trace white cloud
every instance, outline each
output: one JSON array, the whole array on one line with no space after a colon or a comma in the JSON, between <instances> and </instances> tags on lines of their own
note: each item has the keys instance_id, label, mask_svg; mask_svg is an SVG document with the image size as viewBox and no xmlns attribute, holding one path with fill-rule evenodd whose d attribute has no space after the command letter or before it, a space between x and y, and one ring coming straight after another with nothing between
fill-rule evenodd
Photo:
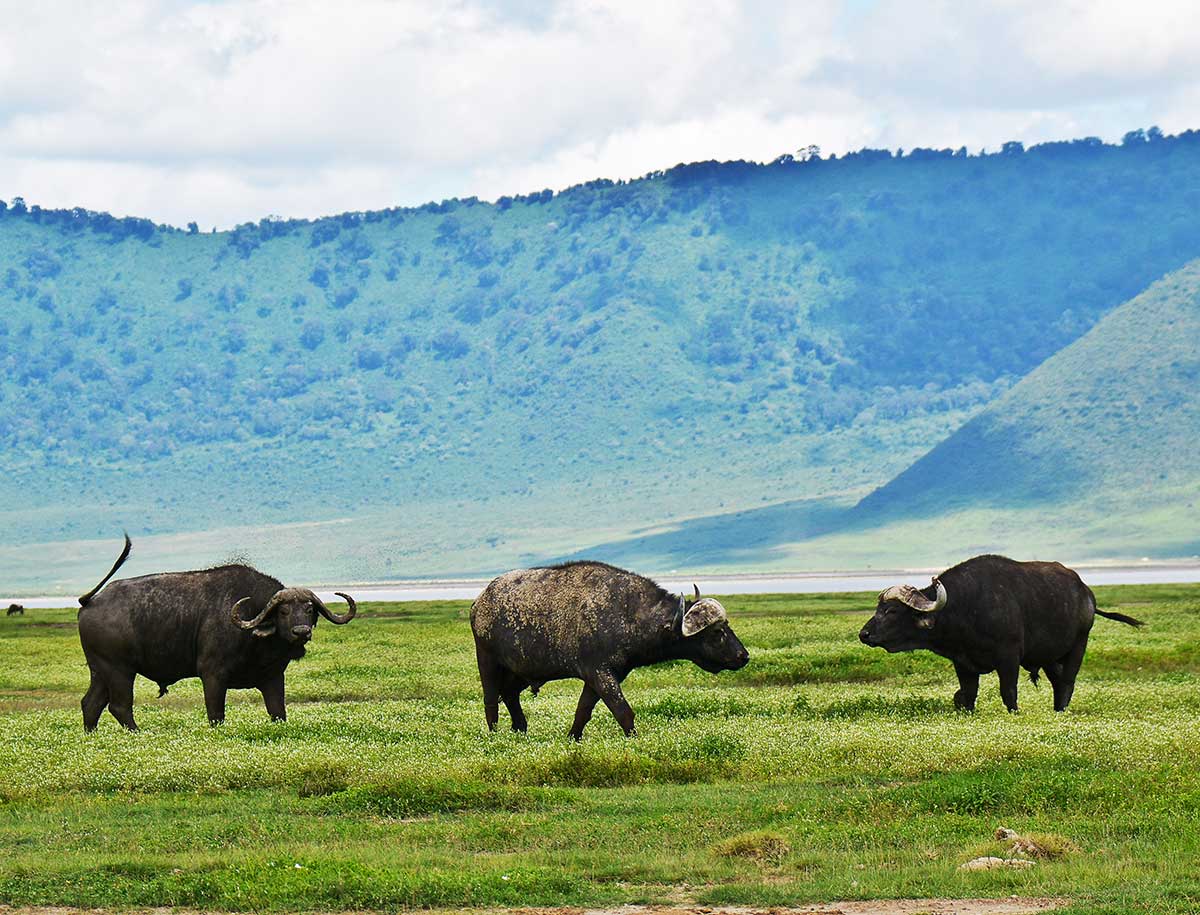
<instances>
[{"instance_id":1,"label":"white cloud","mask_svg":"<svg viewBox=\"0 0 1200 915\"><path fill-rule=\"evenodd\" d=\"M562 0L554 4L508 4L494 0L363 0L339 6L322 2L134 0L101 5L9 3L0 2L5 25L0 42L0 197L20 195L47 206L81 206L172 221L225 226L270 214L308 216L474 194L491 197L605 177L632 177L682 161L712 158L768 159L812 142L836 153L863 146L997 146L1002 142L1096 134L1111 138L1136 125L1186 129L1200 90L1200 13L1192 4L1009 0L978 3L824 0L802 4L721 0Z\"/></svg>"}]
</instances>

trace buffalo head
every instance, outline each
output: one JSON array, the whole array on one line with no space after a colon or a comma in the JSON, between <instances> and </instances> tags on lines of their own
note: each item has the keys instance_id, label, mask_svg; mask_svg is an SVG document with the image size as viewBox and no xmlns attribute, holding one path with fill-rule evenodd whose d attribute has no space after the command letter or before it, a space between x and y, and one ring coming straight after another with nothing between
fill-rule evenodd
<instances>
[{"instance_id":1,"label":"buffalo head","mask_svg":"<svg viewBox=\"0 0 1200 915\"><path fill-rule=\"evenodd\" d=\"M698 588L694 585L694 597L690 601L680 596L680 632L684 642L686 657L708 672L717 673L723 670L737 670L745 666L749 659L748 652L729 626L726 610L716 599L701 598Z\"/></svg>"},{"instance_id":2,"label":"buffalo head","mask_svg":"<svg viewBox=\"0 0 1200 915\"><path fill-rule=\"evenodd\" d=\"M334 615L311 590L299 588L284 588L275 593L264 607L251 619L242 619L242 606L252 603L252 598L242 598L234 604L231 613L232 621L240 628L253 631L255 637L266 638L278 633L286 642L302 645L310 640L319 613L335 624L344 624L353 619L357 611L357 604L349 595L337 592L337 596L344 598L349 606L348 612L342 615Z\"/></svg>"},{"instance_id":3,"label":"buffalo head","mask_svg":"<svg viewBox=\"0 0 1200 915\"><path fill-rule=\"evenodd\" d=\"M860 631L860 640L868 646L885 648L888 652L910 651L928 646L928 635L936 620L935 614L946 605L948 598L946 590L938 578L934 576L930 586L923 591L906 584L889 587L879 595L875 614ZM923 592L934 591L932 597Z\"/></svg>"}]
</instances>

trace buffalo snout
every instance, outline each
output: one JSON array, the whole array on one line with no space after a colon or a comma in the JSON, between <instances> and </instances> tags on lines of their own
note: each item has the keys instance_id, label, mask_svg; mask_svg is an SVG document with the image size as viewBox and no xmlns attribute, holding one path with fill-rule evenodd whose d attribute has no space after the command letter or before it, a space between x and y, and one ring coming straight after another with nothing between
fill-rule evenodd
<instances>
[{"instance_id":1,"label":"buffalo snout","mask_svg":"<svg viewBox=\"0 0 1200 915\"><path fill-rule=\"evenodd\" d=\"M296 640L302 642L306 642L310 640L312 636L312 626L308 625L294 626L291 631Z\"/></svg>"},{"instance_id":2,"label":"buffalo snout","mask_svg":"<svg viewBox=\"0 0 1200 915\"><path fill-rule=\"evenodd\" d=\"M860 630L859 636L860 641L869 646L872 646L872 636L870 623L869 623Z\"/></svg>"}]
</instances>

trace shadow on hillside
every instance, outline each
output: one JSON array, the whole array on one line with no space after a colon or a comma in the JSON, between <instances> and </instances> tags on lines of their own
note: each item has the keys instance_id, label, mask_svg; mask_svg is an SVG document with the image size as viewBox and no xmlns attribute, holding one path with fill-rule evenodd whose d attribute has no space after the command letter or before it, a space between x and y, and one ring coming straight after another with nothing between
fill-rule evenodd
<instances>
[{"instance_id":1,"label":"shadow on hillside","mask_svg":"<svg viewBox=\"0 0 1200 915\"><path fill-rule=\"evenodd\" d=\"M586 558L620 564L644 563L646 557L653 557L653 565L665 568L694 568L713 565L752 566L761 564L770 550L846 529L854 514L854 502L843 499L796 500L743 511L695 518L655 533L618 540L559 557L555 562Z\"/></svg>"},{"instance_id":2,"label":"shadow on hillside","mask_svg":"<svg viewBox=\"0 0 1200 915\"><path fill-rule=\"evenodd\" d=\"M1028 508L1068 502L1083 495L1094 483L1095 470L1081 461L1070 447L1033 450L1034 443L1021 426L1002 422L986 412L975 417L887 483L867 495L847 519L852 529L914 516L934 516L971 508Z\"/></svg>"},{"instance_id":3,"label":"shadow on hillside","mask_svg":"<svg viewBox=\"0 0 1200 915\"><path fill-rule=\"evenodd\" d=\"M1088 478L1085 471L1064 458L1056 468L1040 458L986 447L978 434L969 434L947 440L906 470L859 501L842 498L787 501L744 511L694 518L652 533L623 538L559 557L556 561L587 558L631 567L644 566L685 569L717 566L757 568L807 541L838 534L861 535L914 516L932 519L972 508L1023 508L1049 504L1079 494Z\"/></svg>"}]
</instances>

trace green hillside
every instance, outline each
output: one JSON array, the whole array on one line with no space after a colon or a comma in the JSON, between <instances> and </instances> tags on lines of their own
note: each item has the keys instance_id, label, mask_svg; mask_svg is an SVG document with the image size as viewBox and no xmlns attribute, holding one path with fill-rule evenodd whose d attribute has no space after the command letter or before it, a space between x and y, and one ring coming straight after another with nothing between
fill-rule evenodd
<instances>
[{"instance_id":1,"label":"green hillside","mask_svg":"<svg viewBox=\"0 0 1200 915\"><path fill-rule=\"evenodd\" d=\"M76 588L102 571L122 526L139 544L131 570L210 562L238 552L288 578L345 580L477 573L683 529L710 516L802 515L815 534L838 526L827 517L886 482L1139 290L1200 254L1200 134L1106 145L1087 140L979 156L931 150L867 151L840 159L686 165L627 184L600 181L559 193L352 214L312 222L267 220L226 233L187 232L80 211L43 211L17 201L0 212L0 515L0 589ZM690 565L810 566L791 552L756 552L745 539L684 554ZM1011 500L1016 477L1030 481L1020 499L1058 499L1063 493L1007 462L980 491ZM865 508L892 499L884 489Z\"/></svg>"},{"instance_id":2,"label":"green hillside","mask_svg":"<svg viewBox=\"0 0 1200 915\"><path fill-rule=\"evenodd\" d=\"M1200 259L1173 273L1102 319L1091 332L1050 359L898 477L863 500L862 508L877 516L943 511L979 504L1007 507L1079 500L1102 492L1116 504L1149 506L1169 490L1200 487L1200 275Z\"/></svg>"},{"instance_id":3,"label":"green hillside","mask_svg":"<svg viewBox=\"0 0 1200 915\"><path fill-rule=\"evenodd\" d=\"M715 563L720 555L785 568L945 565L976 553L993 551L1076 561L1118 558L1185 558L1200 555L1200 449L1200 263L1197 259L1104 317L1090 333L1056 354L901 473L856 504L798 502L692 520L651 534L618 540L589 551L613 561L678 564L693 556Z\"/></svg>"},{"instance_id":4,"label":"green hillside","mask_svg":"<svg viewBox=\"0 0 1200 915\"><path fill-rule=\"evenodd\" d=\"M1070 531L1083 544L1100 536L1108 541L1107 553L1122 535L1138 554L1191 555L1200 552L1200 527L1195 524L1200 479L1200 261L1193 261L1103 318L1091 332L1050 359L898 477L863 500L858 509L873 521L954 512L970 508L1015 509L1034 507L1054 512L1061 532Z\"/></svg>"}]
</instances>

